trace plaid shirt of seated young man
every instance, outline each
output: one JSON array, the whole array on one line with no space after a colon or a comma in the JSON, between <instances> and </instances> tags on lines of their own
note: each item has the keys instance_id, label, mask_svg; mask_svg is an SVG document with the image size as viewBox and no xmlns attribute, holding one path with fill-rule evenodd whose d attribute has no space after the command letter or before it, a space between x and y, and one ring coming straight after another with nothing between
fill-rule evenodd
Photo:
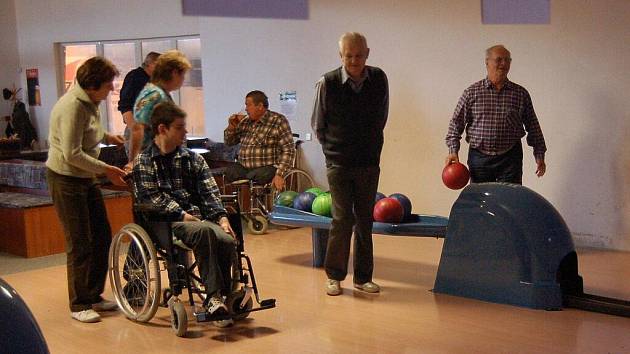
<instances>
[{"instance_id":1,"label":"plaid shirt of seated young man","mask_svg":"<svg viewBox=\"0 0 630 354\"><path fill-rule=\"evenodd\" d=\"M158 147L154 143L138 155L133 171L134 192L138 202L149 203L160 206L178 220L181 220L185 212L200 219L216 222L223 216L227 216L227 213L221 202L219 189L203 157L187 148L179 146L171 154L161 155Z\"/></svg>"}]
</instances>

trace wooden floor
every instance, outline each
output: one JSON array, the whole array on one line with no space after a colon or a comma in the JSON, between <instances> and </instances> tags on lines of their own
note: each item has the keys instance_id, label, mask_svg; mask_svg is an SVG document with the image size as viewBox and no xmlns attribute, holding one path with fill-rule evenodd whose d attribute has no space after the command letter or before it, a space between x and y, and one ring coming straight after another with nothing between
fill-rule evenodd
<instances>
[{"instance_id":1,"label":"wooden floor","mask_svg":"<svg viewBox=\"0 0 630 354\"><path fill-rule=\"evenodd\" d=\"M464 298L432 294L432 290L443 240L384 236L375 235L375 280L384 287L380 295L369 295L351 290L351 278L345 280L343 296L328 297L322 288L326 277L323 270L311 268L310 229L289 230L271 230L270 234L259 236L247 235L246 248L251 256L262 296L276 298L278 308L254 313L247 319L228 329L218 329L211 325L190 323L188 338L176 338L170 327L168 310L161 308L151 322L143 325L126 320L121 313L113 313L97 324L83 324L70 319L67 303L65 266L57 266L2 276L20 293L38 320L52 353L97 353L429 353L630 353L630 319L570 309L551 312L494 304ZM580 272L584 279L587 292L630 300L630 253L583 250L579 252Z\"/></svg>"}]
</instances>

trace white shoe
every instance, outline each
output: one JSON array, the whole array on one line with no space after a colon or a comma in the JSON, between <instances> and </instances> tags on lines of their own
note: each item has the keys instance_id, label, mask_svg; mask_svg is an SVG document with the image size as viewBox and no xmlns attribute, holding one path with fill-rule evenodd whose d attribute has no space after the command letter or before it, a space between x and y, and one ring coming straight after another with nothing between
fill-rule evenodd
<instances>
[{"instance_id":1,"label":"white shoe","mask_svg":"<svg viewBox=\"0 0 630 354\"><path fill-rule=\"evenodd\" d=\"M217 327L220 328L224 328L232 326L234 323L233 319L228 319L224 320L212 321L212 324Z\"/></svg>"},{"instance_id":2,"label":"white shoe","mask_svg":"<svg viewBox=\"0 0 630 354\"><path fill-rule=\"evenodd\" d=\"M342 292L340 281L332 279L327 279L325 287L327 294L331 296L336 296L341 294Z\"/></svg>"},{"instance_id":3,"label":"white shoe","mask_svg":"<svg viewBox=\"0 0 630 354\"><path fill-rule=\"evenodd\" d=\"M217 296L212 296L209 302L208 307L208 312L212 315L226 315L228 314L228 310L226 306L223 302L221 298Z\"/></svg>"},{"instance_id":4,"label":"white shoe","mask_svg":"<svg viewBox=\"0 0 630 354\"><path fill-rule=\"evenodd\" d=\"M355 283L354 286L357 289L364 291L368 293L379 293L380 291L380 286L372 281L368 281L368 282L360 284Z\"/></svg>"},{"instance_id":5,"label":"white shoe","mask_svg":"<svg viewBox=\"0 0 630 354\"><path fill-rule=\"evenodd\" d=\"M81 322L87 323L91 323L100 322L101 318L99 314L92 309L87 309L89 310L85 310L77 312L71 312L71 316L72 318Z\"/></svg>"},{"instance_id":6,"label":"white shoe","mask_svg":"<svg viewBox=\"0 0 630 354\"><path fill-rule=\"evenodd\" d=\"M104 299L98 303L92 304L92 309L99 312L106 311L113 311L118 309L118 305L115 301L111 301L105 300Z\"/></svg>"}]
</instances>

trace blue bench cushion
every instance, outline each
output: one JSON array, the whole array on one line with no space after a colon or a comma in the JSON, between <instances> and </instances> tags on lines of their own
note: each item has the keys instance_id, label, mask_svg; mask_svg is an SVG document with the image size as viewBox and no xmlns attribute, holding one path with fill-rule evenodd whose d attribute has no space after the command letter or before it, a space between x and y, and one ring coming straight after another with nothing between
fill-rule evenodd
<instances>
[{"instance_id":1,"label":"blue bench cushion","mask_svg":"<svg viewBox=\"0 0 630 354\"><path fill-rule=\"evenodd\" d=\"M8 160L0 162L0 185L5 185L14 187L29 188L43 190L47 190L46 177L46 167L44 162L25 160Z\"/></svg>"}]
</instances>

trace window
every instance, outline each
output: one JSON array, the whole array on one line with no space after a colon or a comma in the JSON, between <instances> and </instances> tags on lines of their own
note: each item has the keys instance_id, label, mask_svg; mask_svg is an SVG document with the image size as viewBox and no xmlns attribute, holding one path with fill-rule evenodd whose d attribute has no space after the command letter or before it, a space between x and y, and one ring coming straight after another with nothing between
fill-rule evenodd
<instances>
[{"instance_id":1,"label":"window","mask_svg":"<svg viewBox=\"0 0 630 354\"><path fill-rule=\"evenodd\" d=\"M120 75L114 79L114 91L111 92L106 101L107 113L107 123L108 131L120 134L124 131L125 125L121 114L118 110L118 104L120 92L124 79L128 72L137 67L138 59L135 52L135 43L104 43L104 56L112 61L120 71Z\"/></svg>"},{"instance_id":2,"label":"window","mask_svg":"<svg viewBox=\"0 0 630 354\"><path fill-rule=\"evenodd\" d=\"M64 55L65 60L64 73L64 92L66 92L72 84L75 78L78 67L91 57L97 55L97 46L94 44L87 44L85 45L71 45L65 46Z\"/></svg>"},{"instance_id":3,"label":"window","mask_svg":"<svg viewBox=\"0 0 630 354\"><path fill-rule=\"evenodd\" d=\"M63 52L64 93L72 84L76 76L76 70L84 61L96 55L101 55L112 61L121 73L114 81L114 90L101 105L102 124L107 127L109 132L115 134L122 134L125 127L121 113L117 110L120 91L126 74L141 64L147 54L152 51L161 53L171 49L178 49L186 55L193 67L189 72L181 89L171 94L175 102L183 108L188 114L187 124L190 135L205 135L203 100L203 89L201 71L200 38L196 37L176 37L172 38L145 39L121 41L105 41L86 43L61 43L60 47Z\"/></svg>"},{"instance_id":4,"label":"window","mask_svg":"<svg viewBox=\"0 0 630 354\"><path fill-rule=\"evenodd\" d=\"M200 41L197 37L196 39L185 39L177 40L177 48L186 55L192 65L192 69L188 73L180 92L179 102L181 107L188 113L187 128L191 136L198 135L205 135L203 118L204 114L202 77L200 46Z\"/></svg>"}]
</instances>

